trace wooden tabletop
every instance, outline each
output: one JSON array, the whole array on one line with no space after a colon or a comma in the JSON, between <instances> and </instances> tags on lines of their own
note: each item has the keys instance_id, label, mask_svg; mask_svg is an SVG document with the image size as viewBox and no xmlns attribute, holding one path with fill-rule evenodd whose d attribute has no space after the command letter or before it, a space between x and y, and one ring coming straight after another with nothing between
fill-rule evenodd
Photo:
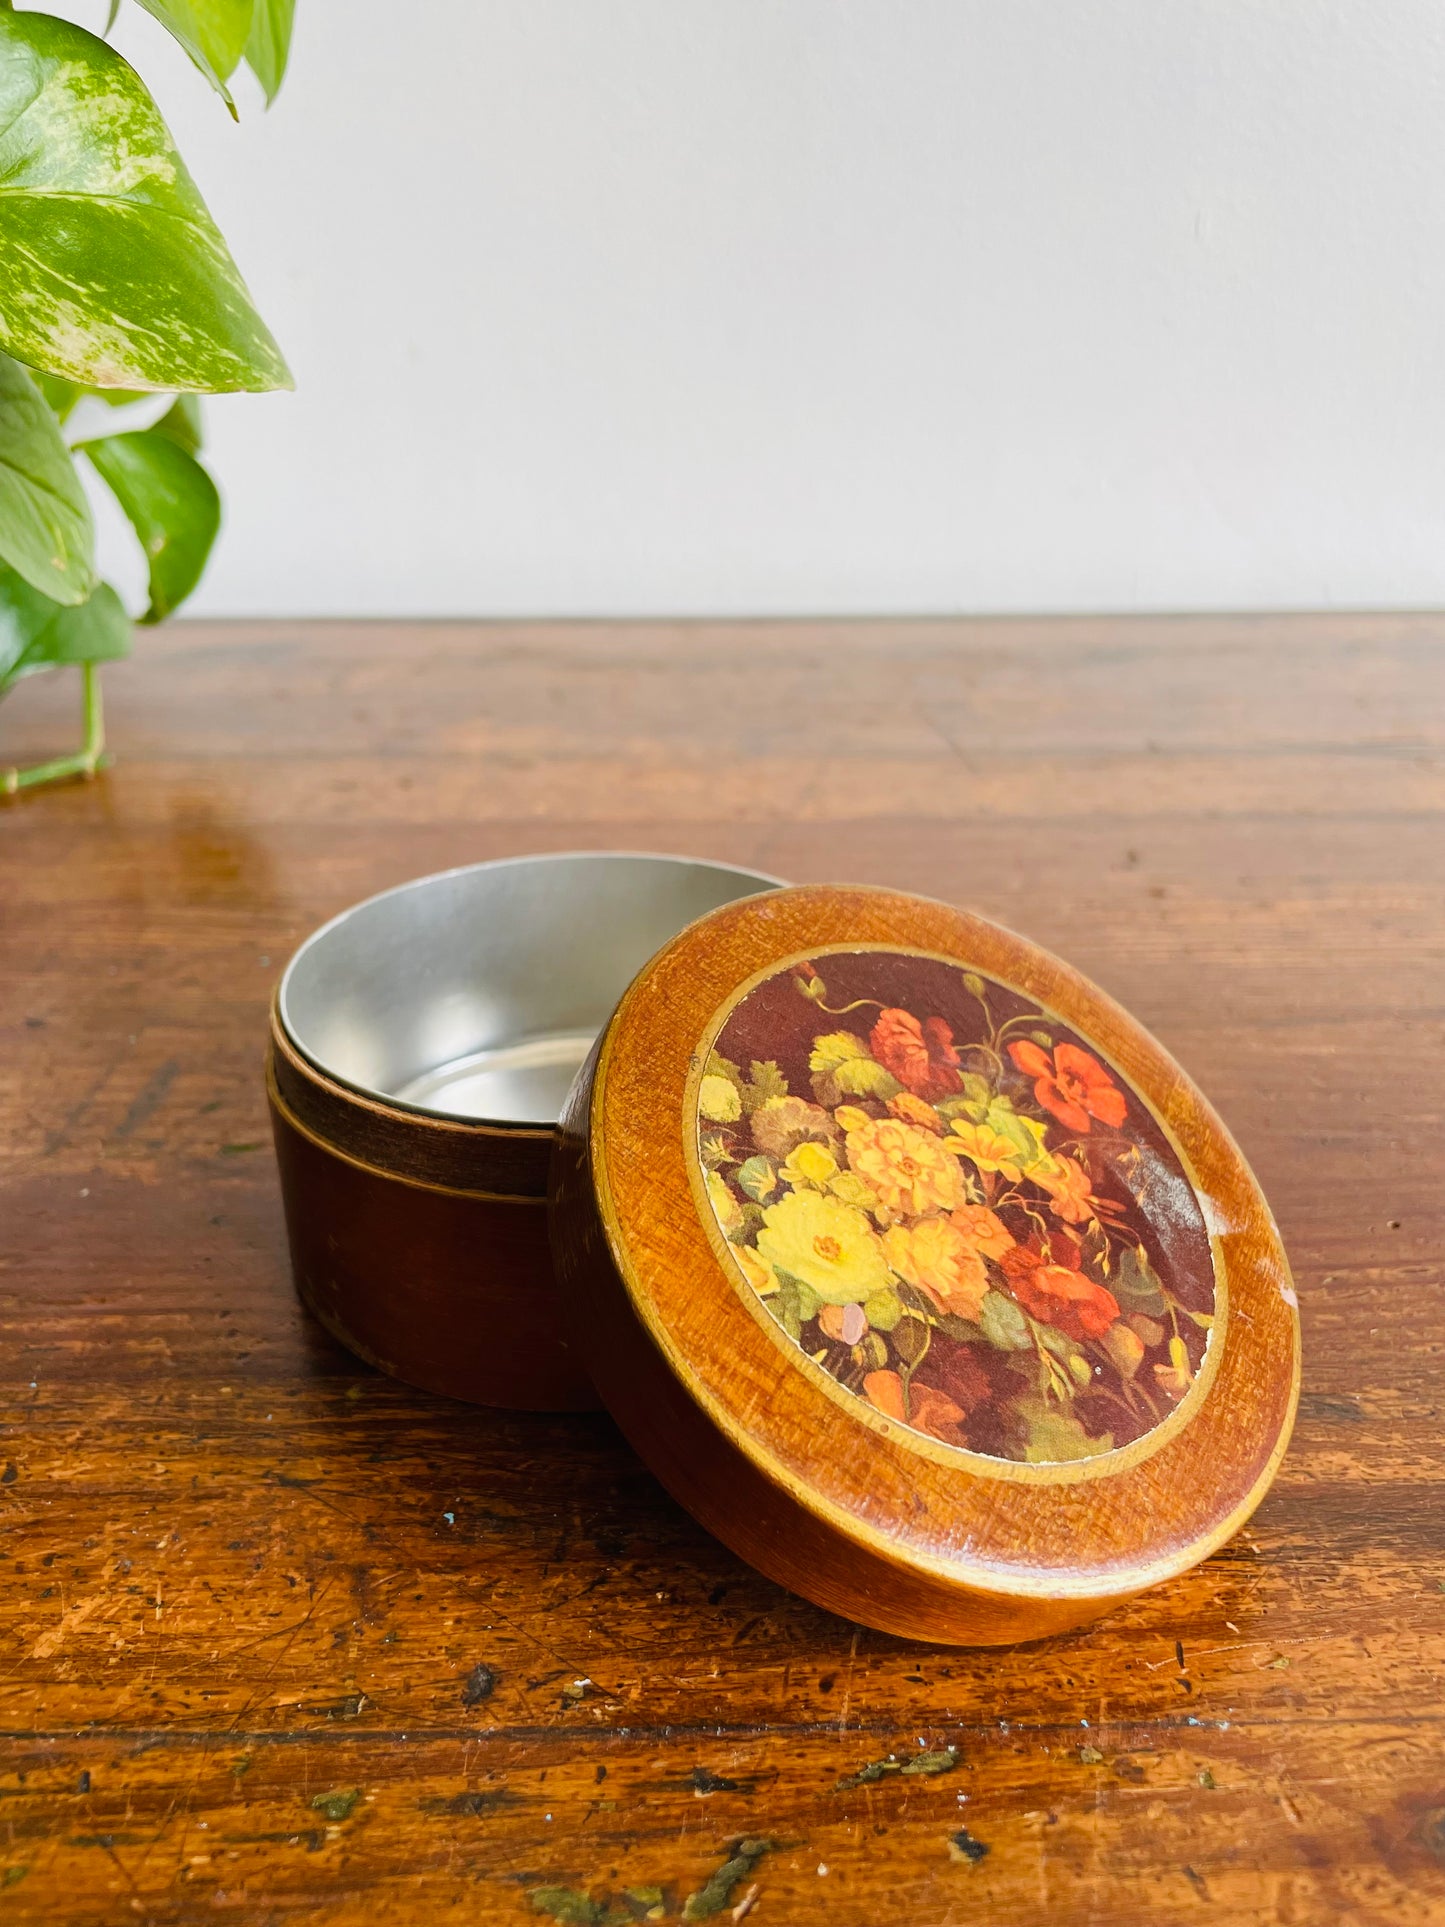
<instances>
[{"instance_id":1,"label":"wooden tabletop","mask_svg":"<svg viewBox=\"0 0 1445 1927\"><path fill-rule=\"evenodd\" d=\"M1063 1922L1420 1923L1445 1919L1445 1506L1442 1502L1445 976L1445 620L1334 618L749 625L172 625L106 678L116 767L92 785L31 794L0 810L0 1921L609 1923L713 1917L781 1927ZM1085 1631L1013 1651L933 1651L835 1620L750 1572L667 1499L603 1418L502 1416L422 1396L354 1362L297 1307L288 1274L260 1072L268 995L290 948L320 920L367 893L441 866L518 852L610 845L719 856L792 877L888 883L974 907L1058 951L1130 1007L1186 1066L1228 1121L1271 1199L1294 1264L1305 1320L1305 1391L1295 1440L1272 1494L1239 1539L1200 1569ZM28 684L0 711L0 761L65 746L76 694L55 678Z\"/></svg>"}]
</instances>

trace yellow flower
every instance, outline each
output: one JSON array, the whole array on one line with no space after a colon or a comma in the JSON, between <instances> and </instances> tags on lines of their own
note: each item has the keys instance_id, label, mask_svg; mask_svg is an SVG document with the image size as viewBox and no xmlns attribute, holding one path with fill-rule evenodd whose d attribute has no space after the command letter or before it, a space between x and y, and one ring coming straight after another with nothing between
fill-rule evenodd
<instances>
[{"instance_id":1,"label":"yellow flower","mask_svg":"<svg viewBox=\"0 0 1445 1927\"><path fill-rule=\"evenodd\" d=\"M698 1103L703 1116L712 1121L728 1123L737 1121L741 1117L742 1107L740 1094L729 1078L716 1074L709 1074L702 1078L699 1088Z\"/></svg>"},{"instance_id":2,"label":"yellow flower","mask_svg":"<svg viewBox=\"0 0 1445 1927\"><path fill-rule=\"evenodd\" d=\"M957 1155L966 1156L983 1172L998 1172L1013 1183L1022 1177L1020 1148L986 1124L976 1124L966 1119L954 1118L952 1125L955 1140L948 1143L948 1149Z\"/></svg>"},{"instance_id":3,"label":"yellow flower","mask_svg":"<svg viewBox=\"0 0 1445 1927\"><path fill-rule=\"evenodd\" d=\"M727 1184L716 1171L708 1171L705 1175L705 1186L716 1217L725 1237L730 1236L742 1221L742 1206Z\"/></svg>"},{"instance_id":4,"label":"yellow flower","mask_svg":"<svg viewBox=\"0 0 1445 1927\"><path fill-rule=\"evenodd\" d=\"M842 1104L834 1113L837 1123L846 1132L862 1129L872 1122L871 1114L856 1106Z\"/></svg>"},{"instance_id":5,"label":"yellow flower","mask_svg":"<svg viewBox=\"0 0 1445 1927\"><path fill-rule=\"evenodd\" d=\"M781 1167L780 1174L787 1182L796 1187L808 1185L819 1189L826 1188L838 1172L837 1160L826 1146L815 1141L806 1141L796 1147Z\"/></svg>"},{"instance_id":6,"label":"yellow flower","mask_svg":"<svg viewBox=\"0 0 1445 1927\"><path fill-rule=\"evenodd\" d=\"M765 1262L811 1286L825 1302L835 1304L860 1303L889 1283L889 1269L881 1241L862 1212L828 1195L804 1188L790 1193L764 1211L764 1226L757 1238L758 1253Z\"/></svg>"},{"instance_id":7,"label":"yellow flower","mask_svg":"<svg viewBox=\"0 0 1445 1927\"><path fill-rule=\"evenodd\" d=\"M753 1247L744 1244L730 1247L748 1282L759 1296L770 1296L778 1290L778 1281L772 1267L765 1262Z\"/></svg>"},{"instance_id":8,"label":"yellow flower","mask_svg":"<svg viewBox=\"0 0 1445 1927\"><path fill-rule=\"evenodd\" d=\"M963 1201L962 1177L958 1167L945 1152L939 1140L917 1126L890 1117L872 1121L847 1136L847 1153L850 1166L877 1192L882 1205L892 1216L919 1216L935 1210L949 1210Z\"/></svg>"},{"instance_id":9,"label":"yellow flower","mask_svg":"<svg viewBox=\"0 0 1445 1927\"><path fill-rule=\"evenodd\" d=\"M943 1310L977 1322L989 1283L981 1255L948 1219L928 1218L911 1227L895 1224L882 1239L891 1266L902 1278L924 1292Z\"/></svg>"}]
</instances>

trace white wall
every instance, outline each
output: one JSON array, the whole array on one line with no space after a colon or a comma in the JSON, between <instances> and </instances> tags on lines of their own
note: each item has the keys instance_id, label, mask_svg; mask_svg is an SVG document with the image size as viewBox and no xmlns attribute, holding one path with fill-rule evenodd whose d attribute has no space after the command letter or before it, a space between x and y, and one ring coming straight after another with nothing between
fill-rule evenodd
<instances>
[{"instance_id":1,"label":"white wall","mask_svg":"<svg viewBox=\"0 0 1445 1927\"><path fill-rule=\"evenodd\" d=\"M128 3L117 41L147 76L297 375L297 395L212 403L213 447L230 521L196 610L214 614L750 612L1445 603L1445 10L1431 0L611 0L299 0L295 64L271 114L244 85L239 129L149 19ZM97 25L102 0L69 0L72 16Z\"/></svg>"}]
</instances>

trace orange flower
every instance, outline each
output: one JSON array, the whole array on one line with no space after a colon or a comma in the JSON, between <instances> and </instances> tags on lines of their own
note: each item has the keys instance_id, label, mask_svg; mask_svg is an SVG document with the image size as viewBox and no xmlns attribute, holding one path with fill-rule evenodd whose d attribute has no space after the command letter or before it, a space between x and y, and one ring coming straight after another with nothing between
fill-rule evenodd
<instances>
[{"instance_id":1,"label":"orange flower","mask_svg":"<svg viewBox=\"0 0 1445 1927\"><path fill-rule=\"evenodd\" d=\"M931 1216L910 1227L896 1224L885 1233L883 1242L889 1264L902 1278L927 1294L940 1310L977 1322L989 1283L982 1257L950 1220Z\"/></svg>"},{"instance_id":2,"label":"orange flower","mask_svg":"<svg viewBox=\"0 0 1445 1927\"><path fill-rule=\"evenodd\" d=\"M1034 1246L1017 1246L1001 1260L1015 1300L1035 1318L1078 1340L1102 1337L1118 1319L1121 1309L1111 1292L1071 1266L1049 1261ZM1077 1251L1070 1241L1062 1241Z\"/></svg>"},{"instance_id":3,"label":"orange flower","mask_svg":"<svg viewBox=\"0 0 1445 1927\"><path fill-rule=\"evenodd\" d=\"M902 1379L892 1370L879 1370L866 1375L863 1382L865 1395L875 1408L893 1418L948 1443L962 1445L967 1441L960 1428L966 1416L962 1408L946 1395L928 1386L913 1385L909 1399L909 1412L905 1413Z\"/></svg>"},{"instance_id":4,"label":"orange flower","mask_svg":"<svg viewBox=\"0 0 1445 1927\"><path fill-rule=\"evenodd\" d=\"M1015 1240L1001 1219L986 1206L965 1204L953 1212L950 1222L970 1246L983 1256L998 1259L1015 1244Z\"/></svg>"},{"instance_id":5,"label":"orange flower","mask_svg":"<svg viewBox=\"0 0 1445 1927\"><path fill-rule=\"evenodd\" d=\"M840 1305L825 1303L817 1314L820 1327L827 1336L852 1346L857 1344L868 1331L869 1322L861 1306L855 1303Z\"/></svg>"},{"instance_id":6,"label":"orange flower","mask_svg":"<svg viewBox=\"0 0 1445 1927\"><path fill-rule=\"evenodd\" d=\"M866 1375L863 1381L863 1389L868 1400L879 1410L889 1416L901 1421L905 1418L902 1383L898 1374L890 1370L879 1370Z\"/></svg>"},{"instance_id":7,"label":"orange flower","mask_svg":"<svg viewBox=\"0 0 1445 1927\"><path fill-rule=\"evenodd\" d=\"M1051 1212L1066 1223L1083 1224L1098 1215L1098 1206L1091 1193L1091 1181L1086 1168L1074 1158L1063 1155L1051 1167L1041 1166L1029 1173L1030 1179L1051 1195Z\"/></svg>"},{"instance_id":8,"label":"orange flower","mask_svg":"<svg viewBox=\"0 0 1445 1927\"><path fill-rule=\"evenodd\" d=\"M919 1216L932 1211L950 1209L962 1201L962 1177L957 1163L942 1148L938 1140L915 1125L889 1117L871 1121L846 1136L849 1166L873 1188L886 1211L893 1216Z\"/></svg>"},{"instance_id":9,"label":"orange flower","mask_svg":"<svg viewBox=\"0 0 1445 1927\"><path fill-rule=\"evenodd\" d=\"M888 1108L891 1114L902 1121L914 1123L938 1136L945 1136L947 1127L935 1108L909 1092L905 1091L897 1094L889 1101Z\"/></svg>"},{"instance_id":10,"label":"orange flower","mask_svg":"<svg viewBox=\"0 0 1445 1927\"><path fill-rule=\"evenodd\" d=\"M1117 1129L1124 1121L1127 1101L1102 1065L1089 1052L1070 1044L1058 1044L1051 1059L1039 1045L1025 1041L1010 1044L1007 1049L1015 1064L1025 1075L1035 1078L1034 1093L1037 1101L1070 1129L1083 1134L1089 1131L1091 1117Z\"/></svg>"},{"instance_id":11,"label":"orange flower","mask_svg":"<svg viewBox=\"0 0 1445 1927\"><path fill-rule=\"evenodd\" d=\"M915 1383L910 1388L910 1413L908 1421L914 1428L946 1443L963 1446L968 1442L962 1427L967 1413L951 1398L930 1386Z\"/></svg>"},{"instance_id":12,"label":"orange flower","mask_svg":"<svg viewBox=\"0 0 1445 1927\"><path fill-rule=\"evenodd\" d=\"M905 1009L884 1008L869 1037L873 1057L917 1097L933 1102L961 1089L958 1052L953 1047L953 1033L942 1017L930 1017L923 1025Z\"/></svg>"}]
</instances>

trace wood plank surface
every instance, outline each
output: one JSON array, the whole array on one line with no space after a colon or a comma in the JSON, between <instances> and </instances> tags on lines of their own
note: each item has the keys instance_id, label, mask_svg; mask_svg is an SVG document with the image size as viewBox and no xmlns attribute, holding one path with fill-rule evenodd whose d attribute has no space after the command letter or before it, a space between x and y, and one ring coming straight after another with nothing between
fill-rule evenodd
<instances>
[{"instance_id":1,"label":"wood plank surface","mask_svg":"<svg viewBox=\"0 0 1445 1927\"><path fill-rule=\"evenodd\" d=\"M721 625L173 624L106 679L116 766L94 784L22 797L0 813L0 1919L54 1923L602 1921L712 1917L792 1927L1060 1922L1421 1923L1445 1919L1445 1123L1445 618L1339 617ZM1244 1534L1197 1572L1082 1632L1007 1652L934 1651L836 1621L749 1572L668 1501L602 1417L504 1417L427 1398L359 1366L299 1310L288 1277L261 1078L267 999L289 949L319 921L367 892L459 861L566 847L670 848L812 879L887 883L969 906L1058 951L1131 1008L1183 1062L1228 1121L1272 1201L1300 1286L1306 1345L1302 1417L1276 1488ZM0 711L0 758L40 755L74 734L70 686L36 678Z\"/></svg>"}]
</instances>

